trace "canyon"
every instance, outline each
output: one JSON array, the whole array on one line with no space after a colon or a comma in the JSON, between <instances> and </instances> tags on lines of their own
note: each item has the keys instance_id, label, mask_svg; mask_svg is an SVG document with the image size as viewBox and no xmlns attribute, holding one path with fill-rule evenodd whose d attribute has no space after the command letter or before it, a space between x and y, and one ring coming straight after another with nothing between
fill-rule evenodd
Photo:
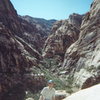
<instances>
[{"instance_id":1,"label":"canyon","mask_svg":"<svg viewBox=\"0 0 100 100\"><path fill-rule=\"evenodd\" d=\"M39 18L34 18L27 15L28 16L22 16L17 14L17 12L14 7L10 1L11 0L0 0L0 100L24 100L26 95L26 91L29 91L33 93L33 94L39 92L45 85L46 87L46 82L48 78L55 78L57 86L64 84L64 85L66 85L61 87L70 87L66 89L69 89L68 93L72 93L78 91L78 90L88 88L99 83L100 83L100 27L100 4L99 0L94 0L90 7L90 11L85 14L82 15L74 13L70 15L68 19L58 21L53 19L54 20L47 20ZM72 100L74 99L69 99Z\"/></svg>"}]
</instances>

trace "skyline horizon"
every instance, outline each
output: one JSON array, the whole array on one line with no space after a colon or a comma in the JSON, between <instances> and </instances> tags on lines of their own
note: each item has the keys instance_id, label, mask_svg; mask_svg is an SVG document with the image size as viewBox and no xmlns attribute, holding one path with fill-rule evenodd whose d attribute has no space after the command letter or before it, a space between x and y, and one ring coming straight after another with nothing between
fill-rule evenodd
<instances>
[{"instance_id":1,"label":"skyline horizon","mask_svg":"<svg viewBox=\"0 0 100 100\"><path fill-rule=\"evenodd\" d=\"M35 18L40 18L48 20L53 20L51 19L60 20L68 19L70 15L74 13L82 15L88 12L90 8L90 6L93 1L94 0L90 0L88 1L84 0L83 6L81 1L80 3L80 0L78 0L77 0L76 4L77 4L78 1L79 1L79 4L82 4L78 7L74 2L76 1L72 2L70 1L72 0L67 0L67 3L66 0L62 0L64 1L62 2L59 0L57 1L60 1L55 3L57 3L56 8L54 3L53 5L54 1L53 3L48 1L48 0L47 1L43 0L46 2L42 2L42 5L40 2L38 9L36 9L37 7L39 5L35 5L36 7L33 7L33 4L37 4L39 1L37 0L37 2L33 0L29 0L29 2L28 2L24 0L19 2L19 0L15 1L16 0L10 0L14 7L17 12L18 15L25 16L29 16ZM44 6L47 2L48 5L50 2L50 5L53 4L52 9L51 6L49 8L47 4L44 8L43 4ZM79 7L84 8L85 9L79 9ZM57 10L60 9L60 11ZM22 2L25 1L24 3ZM21 5L24 4L23 6ZM51 10L53 9L54 11ZM53 0L55 1L57 0ZM60 5L62 6L59 6ZM71 7L72 6L74 7Z\"/></svg>"},{"instance_id":2,"label":"skyline horizon","mask_svg":"<svg viewBox=\"0 0 100 100\"><path fill-rule=\"evenodd\" d=\"M17 14L20 16L25 17L23 16L28 16L34 18L39 19L52 20L59 20L59 19L53 19L55 18L51 19L47 19L40 17L36 17L28 15L21 15ZM62 19L61 18L60 20L64 20L69 18L70 15L75 14L83 15L85 14L73 13L68 16L68 18ZM86 13L87 13L87 12L86 11Z\"/></svg>"}]
</instances>

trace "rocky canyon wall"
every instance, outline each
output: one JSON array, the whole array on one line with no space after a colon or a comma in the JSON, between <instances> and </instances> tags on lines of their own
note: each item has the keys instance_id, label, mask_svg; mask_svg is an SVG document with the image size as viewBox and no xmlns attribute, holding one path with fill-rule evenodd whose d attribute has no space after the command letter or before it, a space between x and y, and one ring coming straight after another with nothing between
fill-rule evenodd
<instances>
[{"instance_id":1,"label":"rocky canyon wall","mask_svg":"<svg viewBox=\"0 0 100 100\"><path fill-rule=\"evenodd\" d=\"M64 71L60 77L64 76L65 78L65 80L67 80L67 76L69 75L73 77L73 83L72 81L73 87L76 86L79 88L85 88L91 86L100 82L100 54L99 56L100 50L100 4L99 0L93 0L95 1L91 4L90 11L83 15L74 14L70 16L68 20L63 20L56 22L52 29L52 33L54 33L50 35L46 41L44 46L43 57L52 58L56 56L56 55L60 56L62 60L60 65L61 67L58 72L58 74L62 71L60 70Z\"/></svg>"},{"instance_id":2,"label":"rocky canyon wall","mask_svg":"<svg viewBox=\"0 0 100 100\"><path fill-rule=\"evenodd\" d=\"M26 22L23 22L27 24L30 30L29 32L22 24L18 16L16 11L10 1L11 0L0 0L0 100L24 100L25 95L25 91L28 90L32 91L33 93L40 89L45 85L45 81L44 78L37 77L31 76L30 72L31 72L30 68L33 66L38 66L39 62L42 57L38 51L31 47L31 43L30 45L23 39L26 37L23 37L26 31L27 32L31 34L32 31L38 31L35 27ZM22 37L24 38L21 38Z\"/></svg>"}]
</instances>

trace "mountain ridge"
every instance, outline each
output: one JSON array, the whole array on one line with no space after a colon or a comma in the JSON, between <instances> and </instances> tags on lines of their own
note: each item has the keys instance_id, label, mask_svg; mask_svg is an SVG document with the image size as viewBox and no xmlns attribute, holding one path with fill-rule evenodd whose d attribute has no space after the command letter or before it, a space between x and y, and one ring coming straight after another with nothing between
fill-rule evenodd
<instances>
[{"instance_id":1,"label":"mountain ridge","mask_svg":"<svg viewBox=\"0 0 100 100\"><path fill-rule=\"evenodd\" d=\"M53 19L49 20L47 20L43 18L37 18L26 15L25 16L21 16L19 17L34 25L36 25L37 28L41 28L39 29L44 32L44 34L48 36L51 32L51 30L50 32L52 25L58 20Z\"/></svg>"}]
</instances>

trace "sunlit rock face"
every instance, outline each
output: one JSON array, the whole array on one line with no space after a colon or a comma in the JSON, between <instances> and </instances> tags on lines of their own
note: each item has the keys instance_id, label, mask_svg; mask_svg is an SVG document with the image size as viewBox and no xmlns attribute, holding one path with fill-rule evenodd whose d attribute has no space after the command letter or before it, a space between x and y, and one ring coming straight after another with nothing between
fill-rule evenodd
<instances>
[{"instance_id":1,"label":"sunlit rock face","mask_svg":"<svg viewBox=\"0 0 100 100\"><path fill-rule=\"evenodd\" d=\"M70 72L73 73L74 77L74 84L78 84L79 86L83 86L81 85L85 84L84 89L85 87L89 87L89 83L91 87L91 85L96 84L100 82L100 78L97 77L100 77L100 6L99 6L100 4L99 0L95 0L91 5L90 11L86 13L86 14L83 19L81 26L80 33L78 40L67 49L66 52L63 64L63 68L64 68ZM87 83L87 86L86 85Z\"/></svg>"},{"instance_id":2,"label":"sunlit rock face","mask_svg":"<svg viewBox=\"0 0 100 100\"><path fill-rule=\"evenodd\" d=\"M100 78L99 80L100 74L100 36L99 32L100 34L100 4L99 0L94 0L90 7L90 11L83 15L74 14L70 15L69 19L68 20L64 20L58 21L54 24L52 29L52 33L47 39L44 46L43 55L44 58L53 58L56 56L60 58L61 62L59 71L58 73L60 72L60 68L63 72L64 71L67 73L64 73L65 80L68 78L65 76L70 74L73 78L73 86L77 86L79 88L85 88L91 86L100 82ZM62 76L61 77L62 79Z\"/></svg>"},{"instance_id":3,"label":"sunlit rock face","mask_svg":"<svg viewBox=\"0 0 100 100\"><path fill-rule=\"evenodd\" d=\"M74 93L70 96L62 100L94 100L95 97L95 100L99 100L100 98L100 94L99 96L100 90L100 84L99 84L97 85L96 85L92 87L78 91L79 92Z\"/></svg>"},{"instance_id":4,"label":"sunlit rock face","mask_svg":"<svg viewBox=\"0 0 100 100\"><path fill-rule=\"evenodd\" d=\"M55 100L61 100L67 97L68 96L70 95L67 93L66 94L66 90L56 90L55 95Z\"/></svg>"},{"instance_id":5,"label":"sunlit rock face","mask_svg":"<svg viewBox=\"0 0 100 100\"><path fill-rule=\"evenodd\" d=\"M62 20L58 21L54 24L52 29L52 33L47 39L44 46L43 57L48 57L46 58L50 57L54 57L55 55L59 55L63 60L65 52L68 47L78 39L80 30L80 26L82 19L83 16L77 14L73 14L72 16L71 14L68 20Z\"/></svg>"}]
</instances>

